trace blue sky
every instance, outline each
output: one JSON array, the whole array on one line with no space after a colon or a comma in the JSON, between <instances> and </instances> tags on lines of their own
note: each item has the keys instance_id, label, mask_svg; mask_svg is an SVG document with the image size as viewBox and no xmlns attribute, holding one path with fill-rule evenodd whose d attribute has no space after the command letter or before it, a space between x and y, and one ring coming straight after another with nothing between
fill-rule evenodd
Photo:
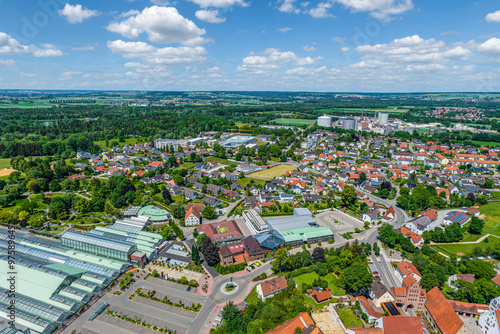
<instances>
[{"instance_id":1,"label":"blue sky","mask_svg":"<svg viewBox=\"0 0 500 334\"><path fill-rule=\"evenodd\" d=\"M457 91L487 92L500 91L500 5L499 1L439 0L263 0L128 0L98 1L34 0L22 1L0 0L0 89L86 89L119 90L259 90L388 92Z\"/></svg>"}]
</instances>

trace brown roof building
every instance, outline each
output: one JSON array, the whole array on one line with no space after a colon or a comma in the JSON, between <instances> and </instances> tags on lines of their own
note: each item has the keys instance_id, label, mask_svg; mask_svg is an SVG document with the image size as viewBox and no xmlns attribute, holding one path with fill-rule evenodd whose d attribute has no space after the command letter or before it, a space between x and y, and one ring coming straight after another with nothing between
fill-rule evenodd
<instances>
[{"instance_id":1,"label":"brown roof building","mask_svg":"<svg viewBox=\"0 0 500 334\"><path fill-rule=\"evenodd\" d=\"M376 326L378 326L378 323L383 324L383 334L423 334L422 317L414 317L396 316L388 317L390 316L385 316L378 322Z\"/></svg>"},{"instance_id":2,"label":"brown roof building","mask_svg":"<svg viewBox=\"0 0 500 334\"><path fill-rule=\"evenodd\" d=\"M296 334L296 328L300 328L304 334L321 334L321 331L315 326L314 322L311 318L308 313L302 311L298 316L287 321L282 325L275 328L267 332L266 334Z\"/></svg>"},{"instance_id":3,"label":"brown roof building","mask_svg":"<svg viewBox=\"0 0 500 334\"><path fill-rule=\"evenodd\" d=\"M284 290L288 288L288 285L285 276L278 276L280 277L275 277L264 282L258 285L257 284L256 291L263 301L264 300L273 296L277 293Z\"/></svg>"},{"instance_id":4,"label":"brown roof building","mask_svg":"<svg viewBox=\"0 0 500 334\"><path fill-rule=\"evenodd\" d=\"M465 324L455 312L453 308L436 286L427 293L427 301L425 305L424 313L427 318L436 331L442 334L469 334L470 332Z\"/></svg>"}]
</instances>

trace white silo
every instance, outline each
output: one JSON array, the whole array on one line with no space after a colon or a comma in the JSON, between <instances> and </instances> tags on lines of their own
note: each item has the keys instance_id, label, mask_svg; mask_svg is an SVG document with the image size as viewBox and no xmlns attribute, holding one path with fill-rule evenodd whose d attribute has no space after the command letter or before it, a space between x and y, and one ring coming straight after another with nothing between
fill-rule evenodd
<instances>
[{"instance_id":1,"label":"white silo","mask_svg":"<svg viewBox=\"0 0 500 334\"><path fill-rule=\"evenodd\" d=\"M317 121L317 125L319 126L326 127L332 127L332 118L331 116L323 115L325 116L320 116Z\"/></svg>"}]
</instances>

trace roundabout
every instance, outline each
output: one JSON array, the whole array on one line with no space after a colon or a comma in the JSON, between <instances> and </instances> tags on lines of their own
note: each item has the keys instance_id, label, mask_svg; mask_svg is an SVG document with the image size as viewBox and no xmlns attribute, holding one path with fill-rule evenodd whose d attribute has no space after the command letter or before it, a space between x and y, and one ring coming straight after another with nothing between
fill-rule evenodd
<instances>
[{"instance_id":1,"label":"roundabout","mask_svg":"<svg viewBox=\"0 0 500 334\"><path fill-rule=\"evenodd\" d=\"M227 282L221 286L221 292L227 295L231 295L236 293L237 292L239 288L237 284L233 282Z\"/></svg>"}]
</instances>

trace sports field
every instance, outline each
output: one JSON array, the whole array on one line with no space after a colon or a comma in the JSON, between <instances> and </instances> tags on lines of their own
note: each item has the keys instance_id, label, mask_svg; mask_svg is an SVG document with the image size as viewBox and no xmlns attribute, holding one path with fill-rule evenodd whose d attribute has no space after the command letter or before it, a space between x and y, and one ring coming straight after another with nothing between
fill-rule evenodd
<instances>
[{"instance_id":1,"label":"sports field","mask_svg":"<svg viewBox=\"0 0 500 334\"><path fill-rule=\"evenodd\" d=\"M257 177L267 179L273 179L271 178L279 177L285 175L287 171L291 171L297 169L295 168L297 167L289 165L283 164L282 165L278 165L274 167L256 172L254 173L248 174L248 176L253 177Z\"/></svg>"}]
</instances>

